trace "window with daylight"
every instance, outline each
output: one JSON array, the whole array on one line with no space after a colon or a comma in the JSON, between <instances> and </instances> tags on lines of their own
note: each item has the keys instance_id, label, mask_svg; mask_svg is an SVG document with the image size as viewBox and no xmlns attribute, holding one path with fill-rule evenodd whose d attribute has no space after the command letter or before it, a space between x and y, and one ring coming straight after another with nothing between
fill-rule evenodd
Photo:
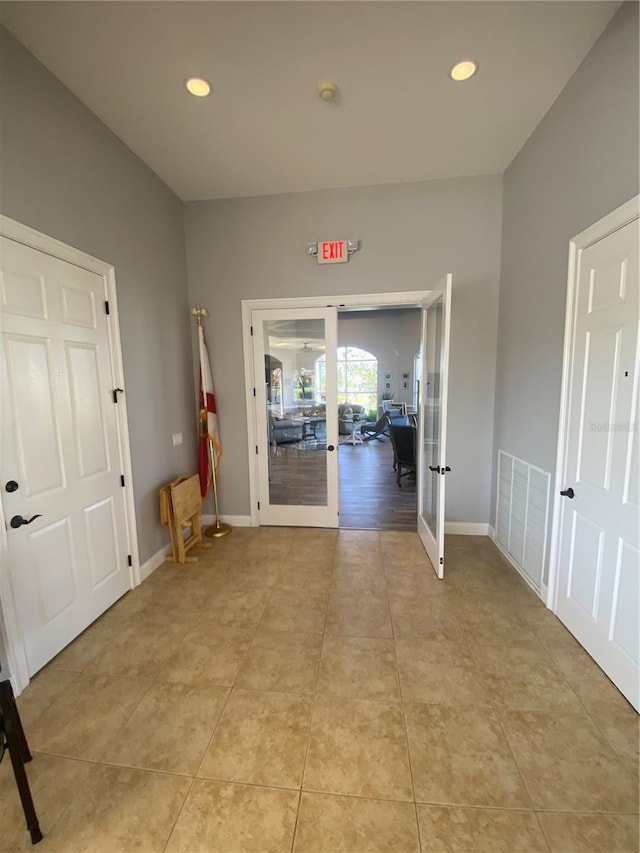
<instances>
[{"instance_id":1,"label":"window with daylight","mask_svg":"<svg viewBox=\"0 0 640 853\"><path fill-rule=\"evenodd\" d=\"M378 362L376 357L370 353L357 347L346 346L337 348L337 375L338 379L337 390L338 403L360 404L366 408L376 410L378 393ZM325 356L323 355L316 361L316 387L325 387Z\"/></svg>"}]
</instances>

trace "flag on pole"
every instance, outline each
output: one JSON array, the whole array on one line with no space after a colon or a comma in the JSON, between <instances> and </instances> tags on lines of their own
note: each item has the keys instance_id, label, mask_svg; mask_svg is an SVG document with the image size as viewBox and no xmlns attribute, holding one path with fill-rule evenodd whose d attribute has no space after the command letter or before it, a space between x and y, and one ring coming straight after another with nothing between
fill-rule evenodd
<instances>
[{"instance_id":1,"label":"flag on pole","mask_svg":"<svg viewBox=\"0 0 640 853\"><path fill-rule=\"evenodd\" d=\"M200 364L200 384L199 403L200 407L199 422L199 472L201 495L203 500L211 485L213 476L217 477L218 465L222 452L219 435L218 424L212 376L209 359L202 327L198 325ZM211 465L212 456L215 469L212 473Z\"/></svg>"}]
</instances>

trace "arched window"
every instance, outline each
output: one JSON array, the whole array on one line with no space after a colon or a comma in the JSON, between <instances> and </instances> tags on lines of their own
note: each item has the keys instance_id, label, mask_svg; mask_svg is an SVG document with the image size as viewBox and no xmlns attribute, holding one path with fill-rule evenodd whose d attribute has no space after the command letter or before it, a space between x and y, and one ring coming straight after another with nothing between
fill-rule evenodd
<instances>
[{"instance_id":1,"label":"arched window","mask_svg":"<svg viewBox=\"0 0 640 853\"><path fill-rule=\"evenodd\" d=\"M337 348L337 391L338 403L360 404L368 409L377 409L378 365L377 358L370 353L357 347L346 346ZM325 356L323 355L316 361L316 381L317 387L321 388L325 386Z\"/></svg>"}]
</instances>

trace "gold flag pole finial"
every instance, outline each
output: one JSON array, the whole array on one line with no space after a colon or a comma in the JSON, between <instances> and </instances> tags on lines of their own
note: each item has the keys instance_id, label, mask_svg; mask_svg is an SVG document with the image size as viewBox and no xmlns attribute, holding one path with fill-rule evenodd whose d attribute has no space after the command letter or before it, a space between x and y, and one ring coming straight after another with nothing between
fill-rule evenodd
<instances>
[{"instance_id":1,"label":"gold flag pole finial","mask_svg":"<svg viewBox=\"0 0 640 853\"><path fill-rule=\"evenodd\" d=\"M191 309L191 315L195 316L196 320L196 324L199 328L201 325L201 321L203 317L208 317L209 313L207 309L199 305L197 305Z\"/></svg>"}]
</instances>

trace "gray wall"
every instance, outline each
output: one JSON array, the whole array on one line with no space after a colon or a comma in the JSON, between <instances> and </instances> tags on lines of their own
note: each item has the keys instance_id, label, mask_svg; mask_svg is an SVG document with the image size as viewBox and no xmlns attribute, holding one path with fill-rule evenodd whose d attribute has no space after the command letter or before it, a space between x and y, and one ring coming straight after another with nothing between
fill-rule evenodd
<instances>
[{"instance_id":1,"label":"gray wall","mask_svg":"<svg viewBox=\"0 0 640 853\"><path fill-rule=\"evenodd\" d=\"M502 186L501 177L473 178L190 203L184 207L190 301L206 305L212 313L205 325L215 383L224 455L220 471L220 501L222 514L243 515L250 513L241 318L241 299L352 294L428 289L450 271L454 273L450 389L450 461L453 471L447 487L447 516L450 521L489 522ZM307 241L340 238L359 238L362 246L346 265L320 266L304 252Z\"/></svg>"},{"instance_id":2,"label":"gray wall","mask_svg":"<svg viewBox=\"0 0 640 853\"><path fill-rule=\"evenodd\" d=\"M393 397L395 401L411 404L413 400L414 358L419 349L421 317L420 309L397 309L361 312L339 312L338 317L338 346L355 346L365 350L376 356L378 360L378 402L382 400L382 395L385 388L385 373L391 373L393 377L391 381ZM409 373L408 390L403 389L403 376L405 372Z\"/></svg>"},{"instance_id":3,"label":"gray wall","mask_svg":"<svg viewBox=\"0 0 640 853\"><path fill-rule=\"evenodd\" d=\"M141 561L145 561L168 541L167 532L159 526L158 486L194 468L196 432L192 374L191 332L187 296L182 203L144 164L4 29L0 29L0 62L2 141L0 149L0 212L115 266L119 307ZM173 449L173 432L183 432L185 444Z\"/></svg>"},{"instance_id":4,"label":"gray wall","mask_svg":"<svg viewBox=\"0 0 640 853\"><path fill-rule=\"evenodd\" d=\"M503 227L494 450L503 449L554 474L559 414L569 239L639 192L638 4L624 4L504 175ZM493 485L492 518L495 512L495 480Z\"/></svg>"}]
</instances>

